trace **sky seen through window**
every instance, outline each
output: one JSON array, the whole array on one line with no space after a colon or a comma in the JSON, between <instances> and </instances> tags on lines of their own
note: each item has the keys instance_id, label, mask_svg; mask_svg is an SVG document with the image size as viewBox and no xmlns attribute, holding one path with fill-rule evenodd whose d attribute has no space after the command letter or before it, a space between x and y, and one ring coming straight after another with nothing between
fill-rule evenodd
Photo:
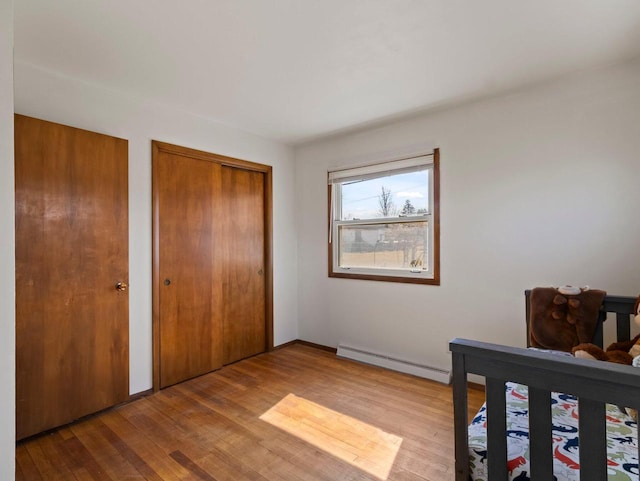
<instances>
[{"instance_id":1,"label":"sky seen through window","mask_svg":"<svg viewBox=\"0 0 640 481\"><path fill-rule=\"evenodd\" d=\"M417 214L428 211L429 196L428 189L428 170L386 176L373 179L342 184L341 188L342 200L342 220L369 219L382 217L380 202L383 187L391 193L390 197L393 207L389 217L396 217L401 214L406 201L409 200Z\"/></svg>"}]
</instances>

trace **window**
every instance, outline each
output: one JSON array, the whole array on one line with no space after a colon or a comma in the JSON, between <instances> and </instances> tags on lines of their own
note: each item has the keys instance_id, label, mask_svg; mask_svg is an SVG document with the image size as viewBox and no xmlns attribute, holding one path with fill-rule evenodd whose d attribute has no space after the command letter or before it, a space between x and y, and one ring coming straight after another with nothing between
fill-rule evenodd
<instances>
[{"instance_id":1,"label":"window","mask_svg":"<svg viewBox=\"0 0 640 481\"><path fill-rule=\"evenodd\" d=\"M437 148L431 154L416 156L367 166L328 172L329 196L329 276L375 280L439 285L439 152Z\"/></svg>"}]
</instances>

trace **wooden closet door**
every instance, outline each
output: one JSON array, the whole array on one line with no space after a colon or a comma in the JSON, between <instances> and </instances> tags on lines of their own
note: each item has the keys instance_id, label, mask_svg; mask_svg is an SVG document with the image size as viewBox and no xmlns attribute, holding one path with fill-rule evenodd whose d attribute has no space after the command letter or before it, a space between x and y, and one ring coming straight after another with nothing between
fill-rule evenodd
<instances>
[{"instance_id":1,"label":"wooden closet door","mask_svg":"<svg viewBox=\"0 0 640 481\"><path fill-rule=\"evenodd\" d=\"M162 388L211 371L235 361L264 351L273 346L273 334L271 236L271 167L255 163L160 142L153 140L153 211L154 219L153 242L153 258L154 388Z\"/></svg>"},{"instance_id":2,"label":"wooden closet door","mask_svg":"<svg viewBox=\"0 0 640 481\"><path fill-rule=\"evenodd\" d=\"M223 364L227 364L266 351L265 322L265 194L264 173L225 166L222 169L222 195L221 200L225 214L223 248L223 269L222 273L224 308L223 332L224 342Z\"/></svg>"},{"instance_id":3,"label":"wooden closet door","mask_svg":"<svg viewBox=\"0 0 640 481\"><path fill-rule=\"evenodd\" d=\"M222 342L220 265L215 255L221 230L220 211L221 169L220 165L207 161L161 151L154 153L156 173L157 217L159 245L159 315L160 388L209 372L222 366Z\"/></svg>"},{"instance_id":4,"label":"wooden closet door","mask_svg":"<svg viewBox=\"0 0 640 481\"><path fill-rule=\"evenodd\" d=\"M128 145L124 140L22 116L15 115L16 270L16 411L18 440L127 400L129 391L128 266Z\"/></svg>"}]
</instances>

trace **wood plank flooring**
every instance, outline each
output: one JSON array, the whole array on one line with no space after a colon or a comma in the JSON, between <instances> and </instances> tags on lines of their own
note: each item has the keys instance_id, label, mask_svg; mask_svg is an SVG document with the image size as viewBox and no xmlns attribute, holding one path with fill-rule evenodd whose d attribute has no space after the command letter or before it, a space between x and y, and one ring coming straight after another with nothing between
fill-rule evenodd
<instances>
[{"instance_id":1,"label":"wood plank flooring","mask_svg":"<svg viewBox=\"0 0 640 481\"><path fill-rule=\"evenodd\" d=\"M398 481L445 480L454 478L452 402L451 388L434 382L337 358L332 353L299 344L245 360L42 436L18 444L16 450L16 480L67 481L102 480L287 481L388 480ZM469 394L470 413L476 412L484 400L484 392L471 390ZM392 444L400 446L387 461Z\"/></svg>"}]
</instances>

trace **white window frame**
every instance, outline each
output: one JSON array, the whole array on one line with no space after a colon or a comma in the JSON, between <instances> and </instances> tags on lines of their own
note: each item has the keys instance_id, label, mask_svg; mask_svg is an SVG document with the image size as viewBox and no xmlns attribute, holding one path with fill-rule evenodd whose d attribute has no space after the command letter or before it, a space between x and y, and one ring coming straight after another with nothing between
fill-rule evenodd
<instances>
[{"instance_id":1,"label":"white window frame","mask_svg":"<svg viewBox=\"0 0 640 481\"><path fill-rule=\"evenodd\" d=\"M393 160L385 162L344 169L337 169L328 171L329 199L329 277L336 277L440 285L439 265L439 152L436 148L433 152ZM427 220L427 252L428 256L427 269L417 268L390 269L386 268L339 266L339 226L390 224L410 224ZM354 180L370 179L422 169L424 166L428 171L429 213L404 217L392 217L356 220L341 220L341 184Z\"/></svg>"}]
</instances>

